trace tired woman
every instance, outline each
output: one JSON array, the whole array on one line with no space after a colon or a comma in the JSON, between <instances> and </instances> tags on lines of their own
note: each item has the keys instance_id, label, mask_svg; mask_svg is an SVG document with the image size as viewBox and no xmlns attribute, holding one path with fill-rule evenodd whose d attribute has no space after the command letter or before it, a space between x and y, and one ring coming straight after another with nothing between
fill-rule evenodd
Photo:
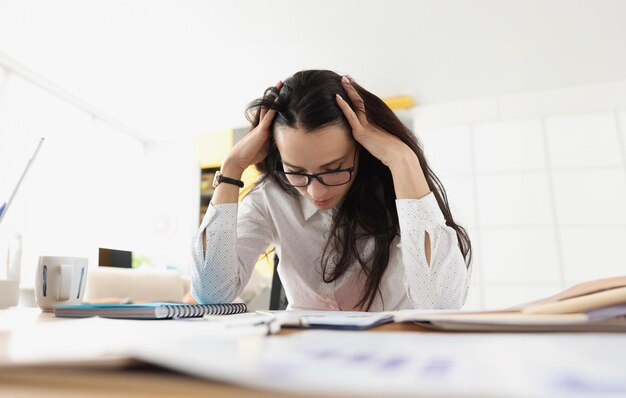
<instances>
[{"instance_id":1,"label":"tired woman","mask_svg":"<svg viewBox=\"0 0 626 398\"><path fill-rule=\"evenodd\" d=\"M471 244L466 231L453 220L443 187L429 166L415 136L380 99L346 76L323 70L300 71L266 91L265 95L250 104L247 114L252 130L227 153L217 178L213 198L194 240L194 266L192 270L192 295L199 303L224 303L234 300L247 284L257 259L270 245L274 245L280 260L278 271L291 309L386 311L391 310L461 308L467 295L471 257ZM238 205L238 196L243 170L255 164L261 175L254 189Z\"/></svg>"}]
</instances>

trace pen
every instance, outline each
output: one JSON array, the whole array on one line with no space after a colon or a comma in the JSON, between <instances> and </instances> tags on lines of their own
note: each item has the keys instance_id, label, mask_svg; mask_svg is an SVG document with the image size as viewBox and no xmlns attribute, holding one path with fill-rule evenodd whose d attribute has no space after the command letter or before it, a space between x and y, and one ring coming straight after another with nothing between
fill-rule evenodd
<instances>
[{"instance_id":1,"label":"pen","mask_svg":"<svg viewBox=\"0 0 626 398\"><path fill-rule=\"evenodd\" d=\"M272 318L277 318L276 314L273 313L268 311L258 310L254 312L257 314L264 315L268 316Z\"/></svg>"},{"instance_id":2,"label":"pen","mask_svg":"<svg viewBox=\"0 0 626 398\"><path fill-rule=\"evenodd\" d=\"M256 327L267 326L267 334L274 334L280 330L280 323L275 315L268 312L256 311L254 312L231 315L205 316L204 315L203 320L213 322L217 325L226 328Z\"/></svg>"},{"instance_id":3,"label":"pen","mask_svg":"<svg viewBox=\"0 0 626 398\"><path fill-rule=\"evenodd\" d=\"M310 326L310 325L306 317L302 316L293 315L289 314L289 311L279 311L278 313L266 311L259 310L255 313L271 316L276 319L281 326L302 327L306 328Z\"/></svg>"},{"instance_id":4,"label":"pen","mask_svg":"<svg viewBox=\"0 0 626 398\"><path fill-rule=\"evenodd\" d=\"M267 311L257 310L255 314L264 316L269 318L259 320L260 323L254 325L265 324L268 326L268 334L272 334L278 332L281 327L281 323L280 323L276 314Z\"/></svg>"}]
</instances>

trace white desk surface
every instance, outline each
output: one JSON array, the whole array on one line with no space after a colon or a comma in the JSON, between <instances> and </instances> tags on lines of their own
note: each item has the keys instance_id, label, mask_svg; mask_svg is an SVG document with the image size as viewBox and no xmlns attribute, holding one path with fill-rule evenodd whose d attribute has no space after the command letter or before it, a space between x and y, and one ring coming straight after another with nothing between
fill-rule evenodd
<instances>
[{"instance_id":1,"label":"white desk surface","mask_svg":"<svg viewBox=\"0 0 626 398\"><path fill-rule=\"evenodd\" d=\"M452 379L461 381L460 385L473 385L475 380L480 382L477 391L488 391L490 385L504 385L506 393L495 396L521 396L515 392L523 391L528 381L541 385L548 377L552 377L550 384L568 391L567 396L626 397L626 334L587 333L583 334L504 334L450 333L432 332L412 324L386 324L364 332L345 332L301 333L293 329L280 331L279 336L267 336L262 350L257 349L252 355L269 351L270 359L277 353L287 352L286 360L303 357L297 351L303 344L309 344L305 349L321 350L330 347L345 354L355 355L357 349L380 353L395 352L395 356L404 356L406 361L417 363L426 359L437 359L448 352L457 373ZM70 397L85 396L164 397L168 396L273 397L281 398L291 396L306 397L321 396L305 392L318 390L313 387L297 395L237 386L221 382L193 377L129 359L104 366L11 366L0 369L0 397ZM0 311L0 364L8 361L18 345L27 345L33 339L24 338L25 331L54 323L68 321L32 308L14 308ZM335 386L342 388L345 380L323 366L295 361L305 373L292 372L305 384L315 387L315 380L327 380L335 376ZM386 380L395 380L405 386L392 391L409 392L421 397L430 396L419 389L426 384L415 383L417 372L411 378L390 378L375 371L369 384L387 390ZM199 356L203 365L208 354L220 351L203 334L202 344L182 358L185 362ZM363 371L339 368L358 392L363 390ZM443 396L478 396L474 394L446 389ZM94 341L107 340L107 331L92 331ZM157 325L161 331L168 321L158 321L146 325ZM371 338L378 332L413 332L396 334L384 334ZM443 384L431 383L431 392ZM223 361L219 358L212 362L222 366ZM158 355L167 355L166 351L158 351ZM280 382L277 376L270 382ZM417 368L404 367L412 372ZM286 334L289 340L281 339Z\"/></svg>"}]
</instances>

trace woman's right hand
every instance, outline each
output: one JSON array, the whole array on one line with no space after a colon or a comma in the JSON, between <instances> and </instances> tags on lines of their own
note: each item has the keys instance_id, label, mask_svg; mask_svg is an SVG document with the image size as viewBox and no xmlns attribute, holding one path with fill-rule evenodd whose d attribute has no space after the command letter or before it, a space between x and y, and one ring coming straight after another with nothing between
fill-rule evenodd
<instances>
[{"instance_id":1,"label":"woman's right hand","mask_svg":"<svg viewBox=\"0 0 626 398\"><path fill-rule=\"evenodd\" d=\"M226 156L222 166L222 172L224 176L231 178L240 179L243 172L248 166L259 163L267 157L269 148L269 128L273 120L276 113L276 109L269 109L262 107L260 111L260 123L236 144L231 149ZM284 84L280 81L276 84L276 88L280 90Z\"/></svg>"}]
</instances>

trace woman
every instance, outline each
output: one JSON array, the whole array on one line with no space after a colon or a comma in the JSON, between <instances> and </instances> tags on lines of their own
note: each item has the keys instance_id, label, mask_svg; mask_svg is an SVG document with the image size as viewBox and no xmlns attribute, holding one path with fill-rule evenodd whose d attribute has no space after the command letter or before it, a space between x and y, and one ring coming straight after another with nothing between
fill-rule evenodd
<instances>
[{"instance_id":1,"label":"woman","mask_svg":"<svg viewBox=\"0 0 626 398\"><path fill-rule=\"evenodd\" d=\"M201 303L230 302L243 290L260 255L273 243L280 259L279 273L291 309L380 311L384 310L458 308L463 305L468 289L471 245L465 230L453 221L443 187L429 167L415 137L380 99L349 79L330 71L310 70L300 72L271 88L248 107L247 115L253 127L249 134L231 149L223 162L212 201L194 241L193 296ZM240 180L244 170L253 163L262 174L257 186L237 205Z\"/></svg>"}]
</instances>

